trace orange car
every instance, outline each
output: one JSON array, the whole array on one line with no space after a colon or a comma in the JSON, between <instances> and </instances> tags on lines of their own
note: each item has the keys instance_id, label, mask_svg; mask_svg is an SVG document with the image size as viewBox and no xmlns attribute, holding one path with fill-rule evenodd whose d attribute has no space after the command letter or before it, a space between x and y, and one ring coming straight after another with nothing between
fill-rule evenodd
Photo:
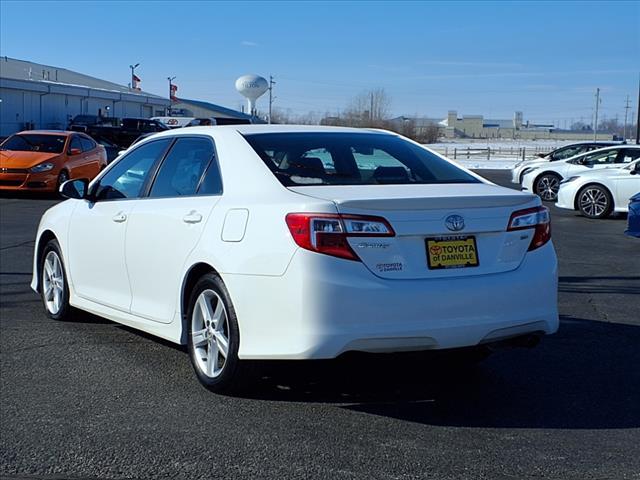
<instances>
[{"instance_id":1,"label":"orange car","mask_svg":"<svg viewBox=\"0 0 640 480\"><path fill-rule=\"evenodd\" d=\"M64 181L73 178L84 178L93 179L107 164L106 150L85 134L65 131L34 131L21 132L13 135L0 144L0 190L40 191L55 192Z\"/></svg>"}]
</instances>

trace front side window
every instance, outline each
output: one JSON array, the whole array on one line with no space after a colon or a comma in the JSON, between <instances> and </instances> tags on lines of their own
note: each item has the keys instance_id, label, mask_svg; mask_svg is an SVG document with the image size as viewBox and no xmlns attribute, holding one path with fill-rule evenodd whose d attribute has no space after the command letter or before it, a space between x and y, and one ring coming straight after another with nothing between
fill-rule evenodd
<instances>
[{"instance_id":1,"label":"front side window","mask_svg":"<svg viewBox=\"0 0 640 480\"><path fill-rule=\"evenodd\" d=\"M394 135L379 133L289 132L244 135L247 141L284 186L327 185L425 184L450 183L481 183L478 179L452 164L423 148Z\"/></svg>"},{"instance_id":2,"label":"front side window","mask_svg":"<svg viewBox=\"0 0 640 480\"><path fill-rule=\"evenodd\" d=\"M172 139L162 139L147 143L130 152L121 159L99 180L94 195L95 201L138 198L142 194L144 186L152 167L163 155Z\"/></svg>"},{"instance_id":3,"label":"front side window","mask_svg":"<svg viewBox=\"0 0 640 480\"><path fill-rule=\"evenodd\" d=\"M16 151L29 151L51 153L63 153L67 136L57 135L27 134L16 134L11 136L2 143L0 147L1 150Z\"/></svg>"},{"instance_id":4,"label":"front side window","mask_svg":"<svg viewBox=\"0 0 640 480\"><path fill-rule=\"evenodd\" d=\"M149 195L151 197L171 197L195 195L201 182L204 172L214 156L213 142L205 138L178 138L164 160L157 174Z\"/></svg>"},{"instance_id":5,"label":"front side window","mask_svg":"<svg viewBox=\"0 0 640 480\"><path fill-rule=\"evenodd\" d=\"M589 166L594 166L614 163L619 153L619 150L610 150L603 152L590 154L584 157L583 164Z\"/></svg>"},{"instance_id":6,"label":"front side window","mask_svg":"<svg viewBox=\"0 0 640 480\"><path fill-rule=\"evenodd\" d=\"M552 158L554 160L560 160L567 159L574 156L588 151L588 147L579 145L578 146L574 146L562 148L553 153Z\"/></svg>"},{"instance_id":7,"label":"front side window","mask_svg":"<svg viewBox=\"0 0 640 480\"><path fill-rule=\"evenodd\" d=\"M75 149L81 152L83 151L82 144L79 137L77 136L73 136L69 146L69 150L68 153L71 153L72 150Z\"/></svg>"}]
</instances>

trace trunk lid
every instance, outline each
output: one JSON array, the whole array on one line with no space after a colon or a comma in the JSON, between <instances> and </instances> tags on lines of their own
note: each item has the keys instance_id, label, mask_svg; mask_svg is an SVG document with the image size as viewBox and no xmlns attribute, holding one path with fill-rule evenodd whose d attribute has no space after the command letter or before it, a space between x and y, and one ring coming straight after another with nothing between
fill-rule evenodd
<instances>
[{"instance_id":1,"label":"trunk lid","mask_svg":"<svg viewBox=\"0 0 640 480\"><path fill-rule=\"evenodd\" d=\"M308 196L333 202L340 214L380 216L388 220L395 232L395 237L350 237L348 242L372 273L382 278L397 279L417 279L459 277L505 272L517 268L523 260L533 236L533 229L508 232L506 230L511 214L515 211L537 205L536 196L508 189L491 184L480 183L474 184L395 185L316 186L290 187L291 191ZM429 268L426 239L447 240L461 240L465 237L474 239L477 255L478 265L458 268ZM446 225L447 218L453 216L463 217L464 227L457 231L451 231Z\"/></svg>"}]
</instances>

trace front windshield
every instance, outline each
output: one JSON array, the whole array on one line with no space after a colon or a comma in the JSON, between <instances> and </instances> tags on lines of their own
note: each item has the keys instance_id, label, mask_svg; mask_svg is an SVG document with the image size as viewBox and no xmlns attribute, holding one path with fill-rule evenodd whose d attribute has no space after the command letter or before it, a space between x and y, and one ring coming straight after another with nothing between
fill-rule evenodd
<instances>
[{"instance_id":1,"label":"front windshield","mask_svg":"<svg viewBox=\"0 0 640 480\"><path fill-rule=\"evenodd\" d=\"M393 135L378 133L290 132L289 133L246 134L245 138L284 186L325 185L427 184L448 183L481 183L478 179L433 153L415 144Z\"/></svg>"},{"instance_id":2,"label":"front windshield","mask_svg":"<svg viewBox=\"0 0 640 480\"><path fill-rule=\"evenodd\" d=\"M5 142L0 145L0 150L17 151L26 151L50 153L63 153L66 137L62 135L25 134L17 134L8 138Z\"/></svg>"}]
</instances>

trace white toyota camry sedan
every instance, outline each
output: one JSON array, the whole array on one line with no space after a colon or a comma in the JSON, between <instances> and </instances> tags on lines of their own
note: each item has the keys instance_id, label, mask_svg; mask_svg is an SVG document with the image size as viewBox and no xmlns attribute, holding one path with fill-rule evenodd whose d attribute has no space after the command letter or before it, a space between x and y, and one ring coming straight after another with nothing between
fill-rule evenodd
<instances>
[{"instance_id":1,"label":"white toyota camry sedan","mask_svg":"<svg viewBox=\"0 0 640 480\"><path fill-rule=\"evenodd\" d=\"M93 181L67 181L60 190L68 199L45 212L37 231L32 287L41 294L46 313L53 319L66 318L74 307L187 346L198 379L214 392L232 389L246 378L246 359L327 359L348 351L389 352L467 347L484 353L497 343L530 341L557 330L557 261L550 237L549 213L536 196L499 187L416 143L390 132L346 128L245 125L189 128L159 133L141 141L113 162Z\"/></svg>"}]
</instances>

